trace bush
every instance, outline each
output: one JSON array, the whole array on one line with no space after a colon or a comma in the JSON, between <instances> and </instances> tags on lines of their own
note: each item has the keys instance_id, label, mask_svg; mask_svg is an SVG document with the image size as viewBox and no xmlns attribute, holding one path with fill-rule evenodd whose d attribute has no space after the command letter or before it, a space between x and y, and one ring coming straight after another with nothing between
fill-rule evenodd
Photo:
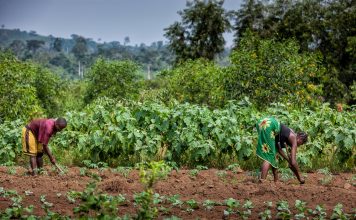
<instances>
[{"instance_id":1,"label":"bush","mask_svg":"<svg viewBox=\"0 0 356 220\"><path fill-rule=\"evenodd\" d=\"M96 98L105 96L111 98L127 98L134 97L138 95L138 91L137 80L139 79L139 75L137 74L138 66L134 63L130 61L106 61L102 59L98 59L92 67L90 71L87 76L88 86L85 96L85 102L88 103L92 102Z\"/></svg>"},{"instance_id":2,"label":"bush","mask_svg":"<svg viewBox=\"0 0 356 220\"><path fill-rule=\"evenodd\" d=\"M168 84L167 89L169 93L171 99L175 99L181 102L187 102L195 104L204 104L210 106L221 106L223 103L222 91L220 85L220 80L222 69L218 66L212 62L201 59L193 61L187 61L185 62L168 73L170 75L168 79Z\"/></svg>"},{"instance_id":3,"label":"bush","mask_svg":"<svg viewBox=\"0 0 356 220\"><path fill-rule=\"evenodd\" d=\"M307 54L300 54L298 45L295 41L290 40L280 43L273 40L264 40L254 36L249 32L241 40L236 50L232 52L231 57L232 65L224 70L224 89L227 100L234 99L239 100L245 96L248 96L252 102L257 104L258 107L262 109L271 103L279 102L286 103L291 103L297 106L306 106L315 105L320 100L319 96L322 95L322 86L318 83L324 71L319 65L319 59L317 55L311 53Z\"/></svg>"}]
</instances>

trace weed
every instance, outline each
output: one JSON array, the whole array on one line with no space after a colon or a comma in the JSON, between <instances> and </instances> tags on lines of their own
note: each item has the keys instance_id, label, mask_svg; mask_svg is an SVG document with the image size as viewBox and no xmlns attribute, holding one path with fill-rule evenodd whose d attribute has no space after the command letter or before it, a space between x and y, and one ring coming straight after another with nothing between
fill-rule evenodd
<instances>
[{"instance_id":1,"label":"weed","mask_svg":"<svg viewBox=\"0 0 356 220\"><path fill-rule=\"evenodd\" d=\"M210 169L206 166L201 165L197 165L196 168L196 169L201 171L202 170L206 170Z\"/></svg>"},{"instance_id":2,"label":"weed","mask_svg":"<svg viewBox=\"0 0 356 220\"><path fill-rule=\"evenodd\" d=\"M226 170L230 170L231 171L235 174L239 173L240 171L241 173L241 168L239 164L235 163L230 165L226 168Z\"/></svg>"},{"instance_id":3,"label":"weed","mask_svg":"<svg viewBox=\"0 0 356 220\"><path fill-rule=\"evenodd\" d=\"M198 169L193 169L189 171L189 173L190 177L194 178L198 175L199 171Z\"/></svg>"},{"instance_id":4,"label":"weed","mask_svg":"<svg viewBox=\"0 0 356 220\"><path fill-rule=\"evenodd\" d=\"M127 178L130 173L130 171L133 169L130 167L122 167L120 166L116 168L115 171L121 174L126 178Z\"/></svg>"},{"instance_id":5,"label":"weed","mask_svg":"<svg viewBox=\"0 0 356 220\"><path fill-rule=\"evenodd\" d=\"M217 171L216 173L219 178L223 180L225 180L227 176L227 172L225 171Z\"/></svg>"},{"instance_id":6,"label":"weed","mask_svg":"<svg viewBox=\"0 0 356 220\"><path fill-rule=\"evenodd\" d=\"M12 175L16 174L16 168L12 166L11 166L7 168L7 173Z\"/></svg>"}]
</instances>

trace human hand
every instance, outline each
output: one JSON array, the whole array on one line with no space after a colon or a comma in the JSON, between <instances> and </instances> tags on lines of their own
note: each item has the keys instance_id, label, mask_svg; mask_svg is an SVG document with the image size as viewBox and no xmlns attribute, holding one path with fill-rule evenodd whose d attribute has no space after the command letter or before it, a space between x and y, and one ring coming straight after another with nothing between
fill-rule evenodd
<instances>
[{"instance_id":1,"label":"human hand","mask_svg":"<svg viewBox=\"0 0 356 220\"><path fill-rule=\"evenodd\" d=\"M300 181L300 184L304 184L305 182L305 180L306 179L302 178L298 181Z\"/></svg>"},{"instance_id":2,"label":"human hand","mask_svg":"<svg viewBox=\"0 0 356 220\"><path fill-rule=\"evenodd\" d=\"M53 165L57 164L56 163L56 159L53 157L51 157L50 160Z\"/></svg>"}]
</instances>

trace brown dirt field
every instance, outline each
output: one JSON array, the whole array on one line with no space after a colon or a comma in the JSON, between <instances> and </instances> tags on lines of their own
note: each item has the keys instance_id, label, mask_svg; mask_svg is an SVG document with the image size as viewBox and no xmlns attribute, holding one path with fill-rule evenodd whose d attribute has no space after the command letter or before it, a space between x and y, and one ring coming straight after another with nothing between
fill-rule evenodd
<instances>
[{"instance_id":1,"label":"brown dirt field","mask_svg":"<svg viewBox=\"0 0 356 220\"><path fill-rule=\"evenodd\" d=\"M239 200L242 204L248 199L252 201L254 207L250 219L258 219L258 213L266 209L265 201L273 201L272 215L276 216L276 203L281 200L287 200L291 211L295 213L294 202L298 199L307 202L307 207L315 209L316 205L323 204L329 216L336 204L342 203L344 212L353 213L356 206L356 185L355 174L349 173L334 174L331 183L321 184L324 174L308 173L305 184L301 186L295 178L284 182L274 183L270 178L262 183L258 183L256 178L245 172L235 174L230 171L226 171L227 175L223 177L217 175L218 170L214 169L199 171L196 177L189 176L189 170L172 171L166 179L158 182L153 189L161 195L170 196L179 194L182 201L193 199L199 202L199 208L191 213L186 212L186 204L181 208L173 207L168 214L160 213L158 219L163 219L174 215L183 219L222 219L225 205L216 206L211 210L206 210L202 203L207 199L223 203L225 199L232 198ZM51 210L61 214L73 217L73 208L79 205L75 204L70 204L66 197L67 191L82 191L91 178L86 176L80 176L78 167L70 168L66 175L59 175L50 171L50 167L46 167L49 175L40 175L35 177L27 176L24 168L18 166L16 174L9 174L6 167L0 167L0 186L7 190L16 190L23 198L23 206L35 205L34 214L43 216L44 212L41 207L40 196L46 194L46 200L54 204ZM142 187L139 181L138 171L132 170L126 178L122 174L107 170L102 172L92 170L100 175L102 179L97 185L102 192L114 195L123 194L130 201L119 207L119 217L127 213L133 216L136 212L136 208L133 204L133 193L142 191ZM11 203L8 198L0 198L0 210L2 211L9 207ZM27 197L24 193L29 190L34 194ZM170 203L164 202L164 207L170 207ZM237 215L229 218L236 219ZM61 196L57 196L59 192Z\"/></svg>"}]
</instances>

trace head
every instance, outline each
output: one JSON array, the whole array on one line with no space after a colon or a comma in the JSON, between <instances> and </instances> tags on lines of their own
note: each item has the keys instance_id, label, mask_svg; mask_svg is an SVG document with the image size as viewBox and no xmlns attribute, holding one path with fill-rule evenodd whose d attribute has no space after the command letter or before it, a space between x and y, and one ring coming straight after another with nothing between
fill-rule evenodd
<instances>
[{"instance_id":1,"label":"head","mask_svg":"<svg viewBox=\"0 0 356 220\"><path fill-rule=\"evenodd\" d=\"M299 146L305 144L308 140L308 135L304 132L298 132L297 135L297 145Z\"/></svg>"},{"instance_id":2,"label":"head","mask_svg":"<svg viewBox=\"0 0 356 220\"><path fill-rule=\"evenodd\" d=\"M65 128L67 125L67 121L63 118L57 118L55 122L56 131L58 132Z\"/></svg>"}]
</instances>

